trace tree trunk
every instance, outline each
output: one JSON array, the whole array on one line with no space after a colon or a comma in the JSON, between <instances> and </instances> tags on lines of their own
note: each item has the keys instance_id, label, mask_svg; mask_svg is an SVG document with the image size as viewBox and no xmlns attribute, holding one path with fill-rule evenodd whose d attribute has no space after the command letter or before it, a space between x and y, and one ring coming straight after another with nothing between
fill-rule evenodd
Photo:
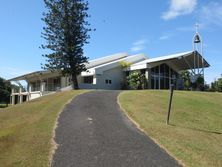
<instances>
[{"instance_id":1,"label":"tree trunk","mask_svg":"<svg viewBox=\"0 0 222 167\"><path fill-rule=\"evenodd\" d=\"M76 74L72 74L72 85L73 89L76 89L74 90L79 89L78 80L77 79L77 75Z\"/></svg>"}]
</instances>

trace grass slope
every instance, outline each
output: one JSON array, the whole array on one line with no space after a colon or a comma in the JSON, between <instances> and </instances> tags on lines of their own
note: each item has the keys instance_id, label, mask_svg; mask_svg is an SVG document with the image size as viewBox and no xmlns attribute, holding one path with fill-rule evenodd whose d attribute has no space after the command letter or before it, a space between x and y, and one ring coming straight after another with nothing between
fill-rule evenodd
<instances>
[{"instance_id":1,"label":"grass slope","mask_svg":"<svg viewBox=\"0 0 222 167\"><path fill-rule=\"evenodd\" d=\"M216 93L187 92L183 91L176 91L174 95L171 118L169 127L166 124L166 120L169 97L169 91L154 91L148 90L146 91L125 91L119 95L119 100L121 105L132 119L136 121L147 134L163 146L174 156L187 166L198 167L207 167L212 166L222 167L222 94Z\"/></svg>"},{"instance_id":2,"label":"grass slope","mask_svg":"<svg viewBox=\"0 0 222 167\"><path fill-rule=\"evenodd\" d=\"M72 91L62 92L50 95L19 105L14 106L4 109L0 109L0 166L8 167L9 166L24 166L31 167L29 166L43 167L49 165L49 156L52 145L51 141L53 129L58 115L66 103L71 99L77 95L84 92L80 90L78 91Z\"/></svg>"}]
</instances>

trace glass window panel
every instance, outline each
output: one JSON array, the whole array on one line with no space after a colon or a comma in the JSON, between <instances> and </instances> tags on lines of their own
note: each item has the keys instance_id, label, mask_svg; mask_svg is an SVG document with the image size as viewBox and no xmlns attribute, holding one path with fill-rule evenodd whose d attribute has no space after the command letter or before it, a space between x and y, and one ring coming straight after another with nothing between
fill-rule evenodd
<instances>
[{"instance_id":1,"label":"glass window panel","mask_svg":"<svg viewBox=\"0 0 222 167\"><path fill-rule=\"evenodd\" d=\"M165 76L168 77L169 77L169 66L165 64Z\"/></svg>"},{"instance_id":2,"label":"glass window panel","mask_svg":"<svg viewBox=\"0 0 222 167\"><path fill-rule=\"evenodd\" d=\"M93 82L93 76L86 76L88 77L84 77L84 83L88 84L92 84Z\"/></svg>"},{"instance_id":3,"label":"glass window panel","mask_svg":"<svg viewBox=\"0 0 222 167\"><path fill-rule=\"evenodd\" d=\"M169 78L166 78L165 81L165 89L169 89Z\"/></svg>"},{"instance_id":4,"label":"glass window panel","mask_svg":"<svg viewBox=\"0 0 222 167\"><path fill-rule=\"evenodd\" d=\"M154 77L152 77L151 80L151 89L154 89Z\"/></svg>"},{"instance_id":5,"label":"glass window panel","mask_svg":"<svg viewBox=\"0 0 222 167\"><path fill-rule=\"evenodd\" d=\"M156 66L155 69L155 73L158 74L159 72L159 66Z\"/></svg>"},{"instance_id":6,"label":"glass window panel","mask_svg":"<svg viewBox=\"0 0 222 167\"><path fill-rule=\"evenodd\" d=\"M159 89L159 80L157 76L155 79L156 83L155 81L155 89Z\"/></svg>"},{"instance_id":7,"label":"glass window panel","mask_svg":"<svg viewBox=\"0 0 222 167\"><path fill-rule=\"evenodd\" d=\"M141 74L145 74L145 69L141 69L143 70L140 70Z\"/></svg>"},{"instance_id":8,"label":"glass window panel","mask_svg":"<svg viewBox=\"0 0 222 167\"><path fill-rule=\"evenodd\" d=\"M160 81L160 89L164 89L164 78L161 78Z\"/></svg>"}]
</instances>

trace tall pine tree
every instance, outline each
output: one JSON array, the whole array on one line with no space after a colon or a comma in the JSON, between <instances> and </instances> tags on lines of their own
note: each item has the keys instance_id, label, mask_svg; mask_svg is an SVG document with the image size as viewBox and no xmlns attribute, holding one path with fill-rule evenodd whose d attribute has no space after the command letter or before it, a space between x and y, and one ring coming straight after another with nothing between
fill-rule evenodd
<instances>
[{"instance_id":1,"label":"tall pine tree","mask_svg":"<svg viewBox=\"0 0 222 167\"><path fill-rule=\"evenodd\" d=\"M92 30L89 27L90 25L87 19L90 16L87 14L88 6L88 1L80 0L44 0L47 12L43 13L43 17L42 19L46 25L43 29L42 36L46 41L46 44L42 45L42 49L46 49L51 51L47 54L42 55L46 58L46 62L43 66L43 68L48 70L61 72L64 75L68 75L72 77L73 89L79 89L77 77L81 72L86 70L85 65L88 58L84 56L83 51L83 46L88 43L89 36L88 32Z\"/></svg>"}]
</instances>

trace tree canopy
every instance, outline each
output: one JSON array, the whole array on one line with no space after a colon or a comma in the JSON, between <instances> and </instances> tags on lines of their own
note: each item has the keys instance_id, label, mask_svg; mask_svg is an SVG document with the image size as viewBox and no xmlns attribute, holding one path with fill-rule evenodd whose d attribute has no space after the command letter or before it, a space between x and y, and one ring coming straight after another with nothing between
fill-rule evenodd
<instances>
[{"instance_id":1,"label":"tree canopy","mask_svg":"<svg viewBox=\"0 0 222 167\"><path fill-rule=\"evenodd\" d=\"M222 92L222 78L220 78L211 83L211 91L215 91Z\"/></svg>"},{"instance_id":2,"label":"tree canopy","mask_svg":"<svg viewBox=\"0 0 222 167\"><path fill-rule=\"evenodd\" d=\"M55 71L60 71L64 75L68 75L72 77L73 89L79 89L77 77L81 72L86 70L85 68L85 64L88 58L84 55L83 50L83 46L88 43L89 36L88 32L92 30L89 28L90 24L87 20L88 17L91 17L87 14L88 6L88 1L80 0L44 0L47 12L43 13L43 19L41 19L45 22L45 26L43 29L42 37L47 41L45 45L44 43L41 48L45 49L50 50L50 53L42 55L46 58L46 62L43 66L44 69Z\"/></svg>"},{"instance_id":3,"label":"tree canopy","mask_svg":"<svg viewBox=\"0 0 222 167\"><path fill-rule=\"evenodd\" d=\"M9 103L10 101L11 87L11 86L10 82L8 82L4 79L0 77L0 103Z\"/></svg>"}]
</instances>

